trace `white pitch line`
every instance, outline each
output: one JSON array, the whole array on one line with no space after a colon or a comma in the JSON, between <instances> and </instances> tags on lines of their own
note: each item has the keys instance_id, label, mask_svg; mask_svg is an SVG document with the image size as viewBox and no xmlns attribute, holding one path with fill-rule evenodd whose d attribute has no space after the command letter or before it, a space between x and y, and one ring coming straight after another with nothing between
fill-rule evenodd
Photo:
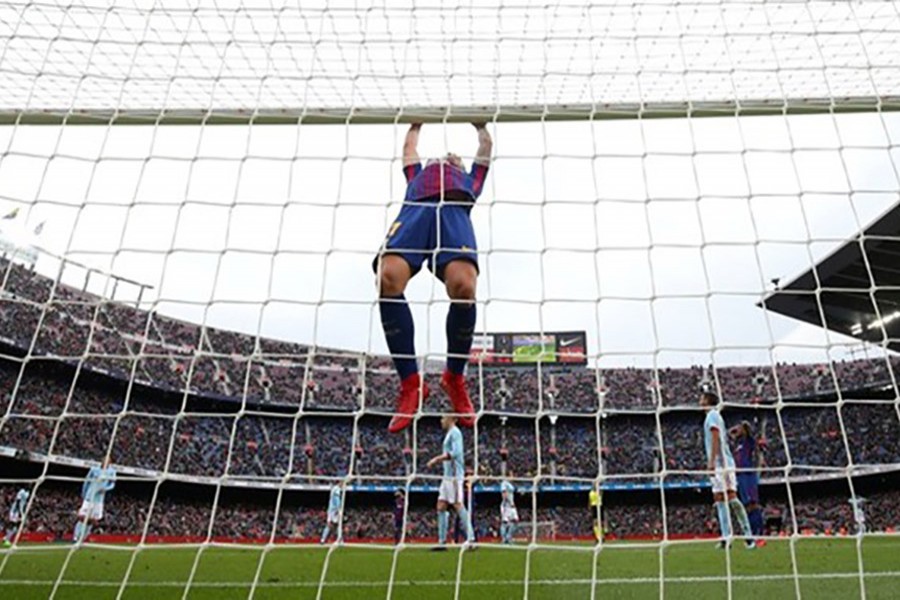
<instances>
[{"instance_id":1,"label":"white pitch line","mask_svg":"<svg viewBox=\"0 0 900 600\"><path fill-rule=\"evenodd\" d=\"M618 585L659 583L660 578L641 577L643 578L602 578L595 581L590 579L555 579L529 580L530 585L549 585L558 586L595 584L600 586L607 585ZM390 582L381 580L365 581L348 581L328 581L324 587L362 588L381 587L387 586ZM715 583L728 581L727 576L696 576L694 577L665 577L664 583ZM769 574L767 575L743 575L730 577L732 581L769 581L794 580L794 574ZM860 577L858 571L844 573L823 573L799 575L800 579L814 580L853 579ZM463 580L459 584L467 587L490 586L503 586L524 584L524 580ZM255 586L273 588L292 588L319 587L319 582L307 581L285 582L270 582L260 581ZM202 588L241 588L250 586L251 582L203 582L193 581L191 587ZM457 582L449 580L415 581L396 580L393 586L455 586ZM63 580L60 585L92 587L118 587L122 583L117 581L89 581ZM172 581L170 582L134 582L127 587L184 587L185 581ZM26 580L0 580L0 586L22 585L27 586L41 586L52 585L50 581ZM882 571L863 574L868 578L900 578L900 571Z\"/></svg>"}]
</instances>

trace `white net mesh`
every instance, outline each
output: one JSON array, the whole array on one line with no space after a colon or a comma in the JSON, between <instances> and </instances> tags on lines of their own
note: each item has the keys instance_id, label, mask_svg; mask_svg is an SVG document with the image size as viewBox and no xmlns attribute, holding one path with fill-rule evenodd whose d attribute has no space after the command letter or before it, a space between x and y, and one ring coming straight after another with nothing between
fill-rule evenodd
<instances>
[{"instance_id":1,"label":"white net mesh","mask_svg":"<svg viewBox=\"0 0 900 600\"><path fill-rule=\"evenodd\" d=\"M889 597L898 577L895 529L900 523L900 406L895 377L891 215L900 194L900 8L895 2L646 2L458 3L91 3L8 2L0 6L0 235L3 254L0 306L0 502L10 544L0 556L0 588L15 596L215 594L336 597L517 596L818 595ZM480 267L477 329L497 360L469 365L468 384L479 419L465 434L468 503L481 553L461 552L464 526L450 519L451 552L431 556L439 470L425 465L442 447L438 418L450 405L438 382L447 350L443 324L449 303L442 284L423 272L406 291L416 324L417 353L432 392L410 430L388 434L398 384L381 331L371 263L405 195L400 154L407 121L425 121L419 152L424 158L458 151L469 164L477 144L467 120L487 121L495 144L485 192L472 211ZM700 390L720 392L728 427L747 422L759 448L764 549L722 553L704 457ZM118 475L102 515L79 544L61 546L73 536L89 469L109 455ZM499 485L511 474L518 514L505 546ZM844 265L826 261L854 235L861 250ZM817 266L806 289L783 283Z\"/></svg>"},{"instance_id":2,"label":"white net mesh","mask_svg":"<svg viewBox=\"0 0 900 600\"><path fill-rule=\"evenodd\" d=\"M75 6L38 2L10 2L3 7L3 73L7 84L2 104L8 114L49 111L61 116L80 111L140 112L152 121L171 111L189 110L196 119L211 110L297 116L373 114L386 118L415 106L437 115L471 107L503 113L500 118L515 118L517 106L525 115L590 106L594 111L641 110L645 105L722 103L783 105L787 100L823 101L825 107L852 99L896 99L900 92L897 74L897 9L893 3L786 2L490 3L479 4L365 3L278 3L264 7L236 2L217 5L147 2L113 5L88 2Z\"/></svg>"}]
</instances>

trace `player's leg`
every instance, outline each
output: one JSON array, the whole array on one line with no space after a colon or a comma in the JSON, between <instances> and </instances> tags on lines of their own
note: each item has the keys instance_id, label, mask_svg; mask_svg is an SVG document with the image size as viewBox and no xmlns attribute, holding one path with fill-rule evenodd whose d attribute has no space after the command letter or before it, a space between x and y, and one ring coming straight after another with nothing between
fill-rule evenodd
<instances>
[{"instance_id":1,"label":"player's leg","mask_svg":"<svg viewBox=\"0 0 900 600\"><path fill-rule=\"evenodd\" d=\"M758 488L755 487L752 482L748 481L744 483L739 482L739 498L746 511L752 534L758 537L763 535L763 517L761 508L758 502Z\"/></svg>"},{"instance_id":2,"label":"player's leg","mask_svg":"<svg viewBox=\"0 0 900 600\"><path fill-rule=\"evenodd\" d=\"M474 535L470 512L467 509L464 502L465 497L463 491L463 481L452 481L453 494L449 501L453 506L458 517L462 524L465 533L466 543L474 543Z\"/></svg>"},{"instance_id":3,"label":"player's leg","mask_svg":"<svg viewBox=\"0 0 900 600\"><path fill-rule=\"evenodd\" d=\"M73 543L80 543L84 536L84 529L85 527L84 522L80 517L76 522L75 527L73 533Z\"/></svg>"},{"instance_id":4,"label":"player's leg","mask_svg":"<svg viewBox=\"0 0 900 600\"><path fill-rule=\"evenodd\" d=\"M414 325L411 311L404 295L406 287L413 274L411 265L403 256L396 254L386 254L381 257L379 267L379 310L386 341L398 374L402 380L418 372L415 355L414 338Z\"/></svg>"},{"instance_id":5,"label":"player's leg","mask_svg":"<svg viewBox=\"0 0 900 600\"><path fill-rule=\"evenodd\" d=\"M444 266L442 274L451 302L446 321L447 353L447 366L441 381L442 387L450 398L453 411L459 415L458 421L461 426L470 427L474 425L475 410L467 390L464 373L472 343L475 328L476 310L474 299L475 281L477 277L477 269L473 263L468 260L458 259L450 262Z\"/></svg>"},{"instance_id":6,"label":"player's leg","mask_svg":"<svg viewBox=\"0 0 900 600\"><path fill-rule=\"evenodd\" d=\"M517 524L515 518L514 520L510 514L507 519L502 522L501 529L501 536L504 544L512 544L513 538Z\"/></svg>"},{"instance_id":7,"label":"player's leg","mask_svg":"<svg viewBox=\"0 0 900 600\"><path fill-rule=\"evenodd\" d=\"M715 475L714 480L713 494L714 504L716 509L717 519L719 524L721 537L726 544L731 534L731 528L730 517L724 491L723 486L716 485L715 480L721 479Z\"/></svg>"},{"instance_id":8,"label":"player's leg","mask_svg":"<svg viewBox=\"0 0 900 600\"><path fill-rule=\"evenodd\" d=\"M444 265L443 277L446 290L452 302L449 308L446 323L447 347L447 371L455 375L463 375L468 361L473 338L477 313L475 299L478 271L476 265L468 259L455 259Z\"/></svg>"},{"instance_id":9,"label":"player's leg","mask_svg":"<svg viewBox=\"0 0 900 600\"><path fill-rule=\"evenodd\" d=\"M87 528L87 522L89 518L91 509L92 509L91 504L84 500L77 514L77 519L73 533L73 542L77 544L82 542L86 537L85 532Z\"/></svg>"},{"instance_id":10,"label":"player's leg","mask_svg":"<svg viewBox=\"0 0 900 600\"><path fill-rule=\"evenodd\" d=\"M756 537L763 537L763 517L762 510L759 504L751 502L751 503L745 505L752 534Z\"/></svg>"},{"instance_id":11,"label":"player's leg","mask_svg":"<svg viewBox=\"0 0 900 600\"><path fill-rule=\"evenodd\" d=\"M588 521L590 524L593 536L595 540L597 539L598 531L597 516L595 507L589 505L588 509Z\"/></svg>"},{"instance_id":12,"label":"player's leg","mask_svg":"<svg viewBox=\"0 0 900 600\"><path fill-rule=\"evenodd\" d=\"M463 502L457 502L454 506L465 531L465 541L469 543L474 542L474 534L471 521L470 514Z\"/></svg>"},{"instance_id":13,"label":"player's leg","mask_svg":"<svg viewBox=\"0 0 900 600\"><path fill-rule=\"evenodd\" d=\"M6 534L4 540L4 544L8 546L12 544L18 527L18 523L15 519L11 519L6 530Z\"/></svg>"},{"instance_id":14,"label":"player's leg","mask_svg":"<svg viewBox=\"0 0 900 600\"><path fill-rule=\"evenodd\" d=\"M513 544L513 539L517 526L517 521L510 519L506 524L506 536L505 543L509 544Z\"/></svg>"},{"instance_id":15,"label":"player's leg","mask_svg":"<svg viewBox=\"0 0 900 600\"><path fill-rule=\"evenodd\" d=\"M338 527L338 520L334 514L330 513L326 517L326 523L320 538L320 544L325 544L330 536L333 528L334 529L336 541L340 539L340 531Z\"/></svg>"},{"instance_id":16,"label":"player's leg","mask_svg":"<svg viewBox=\"0 0 900 600\"><path fill-rule=\"evenodd\" d=\"M95 509L92 507L87 513L84 519L80 518L76 526L76 532L74 541L77 543L83 543L90 537L93 526L96 522L96 518L94 514Z\"/></svg>"},{"instance_id":17,"label":"player's leg","mask_svg":"<svg viewBox=\"0 0 900 600\"><path fill-rule=\"evenodd\" d=\"M749 473L745 478L745 485L739 485L740 498L746 509L751 528L753 535L758 537L763 535L763 515L759 500L759 483L758 474L754 473Z\"/></svg>"},{"instance_id":18,"label":"player's leg","mask_svg":"<svg viewBox=\"0 0 900 600\"><path fill-rule=\"evenodd\" d=\"M477 314L475 299L478 273L477 246L474 230L469 215L469 207L451 204L443 204L438 212L439 223L437 245L440 249L430 265L433 271L444 284L451 302L446 321L447 355L447 366L442 379L442 386L450 398L454 412L460 415L458 421L461 426L470 427L474 425L474 408L466 388L464 374L472 344Z\"/></svg>"},{"instance_id":19,"label":"player's leg","mask_svg":"<svg viewBox=\"0 0 900 600\"><path fill-rule=\"evenodd\" d=\"M378 279L379 309L385 338L401 383L401 390L396 406L397 414L389 425L390 432L399 432L409 425L420 404L420 393L426 397L429 391L423 386L418 372L414 341L415 332L412 314L404 294L408 282L420 269L433 245L434 207L429 205L417 205L409 204L402 208L373 264Z\"/></svg>"},{"instance_id":20,"label":"player's leg","mask_svg":"<svg viewBox=\"0 0 900 600\"><path fill-rule=\"evenodd\" d=\"M438 523L438 543L440 547L446 546L446 541L449 524L448 505L447 501L439 498L437 503Z\"/></svg>"},{"instance_id":21,"label":"player's leg","mask_svg":"<svg viewBox=\"0 0 900 600\"><path fill-rule=\"evenodd\" d=\"M751 548L756 546L753 539L753 534L747 514L743 505L737 497L737 493L735 487L727 490L728 506L731 512L736 518L739 524L747 546Z\"/></svg>"}]
</instances>

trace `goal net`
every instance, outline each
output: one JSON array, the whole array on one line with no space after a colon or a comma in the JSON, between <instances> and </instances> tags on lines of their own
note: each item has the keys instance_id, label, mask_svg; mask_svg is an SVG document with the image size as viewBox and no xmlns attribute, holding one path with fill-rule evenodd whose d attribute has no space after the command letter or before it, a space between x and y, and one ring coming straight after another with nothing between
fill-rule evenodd
<instances>
[{"instance_id":1,"label":"goal net","mask_svg":"<svg viewBox=\"0 0 900 600\"><path fill-rule=\"evenodd\" d=\"M735 0L326 2L13 0L0 4L0 508L5 545L0 549L0 590L11 597L226 593L238 596L361 596L659 597L671 594L885 597L900 583L900 395L897 388L900 288L895 261L900 230L900 11L899 3ZM445 363L467 357L468 339L446 316L465 299L447 270L419 270L394 304L411 308L416 366L430 392L403 431L389 433L401 385L382 327L385 277L375 277L380 247L403 226L408 263L457 253L457 266L478 263L474 333L464 382L474 405L474 427L462 427L464 480L458 483L465 514L448 511L447 544L435 555L445 435L440 418L456 409L440 384ZM477 202L432 204L435 222L409 223L407 175L450 152L480 174ZM724 497L716 504L706 442L714 429L720 453L733 453L738 476L720 472ZM440 219L449 213L475 237L453 246ZM715 393L723 423L708 428L700 393ZM512 533L503 526L504 502L515 502L520 522Z\"/></svg>"}]
</instances>

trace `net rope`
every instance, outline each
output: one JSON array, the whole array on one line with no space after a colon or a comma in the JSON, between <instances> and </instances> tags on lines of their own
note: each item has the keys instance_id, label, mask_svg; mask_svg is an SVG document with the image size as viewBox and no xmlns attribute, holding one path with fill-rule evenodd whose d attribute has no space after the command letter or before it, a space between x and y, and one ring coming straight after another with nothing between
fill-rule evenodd
<instances>
[{"instance_id":1,"label":"net rope","mask_svg":"<svg viewBox=\"0 0 900 600\"><path fill-rule=\"evenodd\" d=\"M118 599L144 585L193 589L243 587L249 596L280 587L312 588L319 599L336 589L373 587L391 597L411 585L403 562L437 526L427 503L441 477L424 465L441 444L436 419L447 410L446 398L431 398L409 431L390 437L382 430L393 410L394 377L382 341L375 294L352 283L371 277L370 261L401 204L400 144L409 121L426 121L422 143L434 157L455 149L470 162L474 141L465 120L487 121L496 143L484 201L472 209L480 244L479 331L587 331L588 367L573 373L542 364L527 370L469 365L468 383L480 419L463 436L477 485L496 486L514 468L522 519L513 552L524 554L522 579L470 579L472 555L457 547L451 577L421 584L451 588L457 599L471 586L519 585L525 598L549 586L588 586L594 599L608 586L655 584L661 598L672 585L721 583L730 599L739 583L786 580L799 598L809 581L855 579L860 598L897 569L871 569L864 542L894 538L887 530L854 536L854 572L802 572L810 486L842 482L827 508L836 515L872 489L865 476L897 470L900 456L872 454L860 440L877 421L884 440L898 442L900 403L879 287L863 235L858 236L867 288L884 342L865 346L866 360L857 365L855 340L822 329L799 331L768 310L734 308L766 300L773 279L809 269L897 202L900 87L900 7L899 3L731 2L385 3L196 3L154 2L62 4L15 0L0 6L0 148L0 211L21 211L0 222L3 251L3 393L0 445L5 460L31 464L28 475L0 479L4 502L21 486L31 490L19 536L50 515L74 522L74 502L86 468L111 453L122 478L108 508L134 515L126 544L93 539L86 547L128 555L121 580L84 582L78 568L82 545L67 547L47 592L53 598L80 584L117 588ZM670 575L674 553L697 542L681 537L685 517L702 513L676 492L681 484L707 492L704 471L683 454L701 452L694 399L701 388L719 392L729 414L751 417L779 459L762 470L767 486L784 506L790 572L750 574L726 551L721 575ZM649 538L625 545L562 540L572 507L552 494L585 495L597 482L622 495L629 484L656 498L631 526ZM324 520L321 500L336 483L343 494L336 534L322 550L305 540L290 549L324 555L315 579L294 582L271 581L267 564L283 547ZM442 318L449 303L439 282L422 274L409 292L423 369L432 378L445 358ZM405 491L399 544L375 537L351 535L375 514L366 488ZM138 567L147 554L168 547L193 550L183 580L144 583ZM250 581L209 582L209 564L221 548L254 551ZM656 576L610 577L603 559L622 548L655 552ZM340 558L347 548L389 553L385 577L345 579ZM55 547L18 540L0 556L0 587L49 583L18 575L17 558ZM590 572L566 578L545 577L541 564L550 550L590 557ZM197 518L178 544L164 540L168 511ZM824 458L811 455L797 431L808 425L821 428ZM476 491L476 519L496 521L495 492ZM815 308L825 322L827 285L813 268ZM859 390L845 384L850 367L874 373ZM614 455L633 441L635 465ZM256 490L265 499L252 506L239 490ZM611 518L626 520L630 514L612 500ZM153 436L146 457L130 444ZM176 486L203 488L199 503Z\"/></svg>"}]
</instances>

